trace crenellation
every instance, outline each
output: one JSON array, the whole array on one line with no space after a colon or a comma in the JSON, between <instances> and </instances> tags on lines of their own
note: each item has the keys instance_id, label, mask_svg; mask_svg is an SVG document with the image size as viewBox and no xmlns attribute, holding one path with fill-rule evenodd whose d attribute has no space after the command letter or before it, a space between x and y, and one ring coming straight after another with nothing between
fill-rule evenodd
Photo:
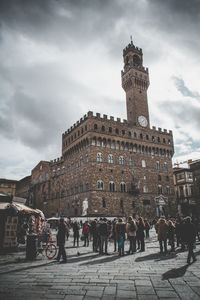
<instances>
[{"instance_id":1,"label":"crenellation","mask_svg":"<svg viewBox=\"0 0 200 300\"><path fill-rule=\"evenodd\" d=\"M101 116L100 113L96 113L96 118L99 118L100 120Z\"/></svg>"},{"instance_id":2,"label":"crenellation","mask_svg":"<svg viewBox=\"0 0 200 300\"><path fill-rule=\"evenodd\" d=\"M87 115L89 116L87 117L93 117L93 112L91 111L89 111Z\"/></svg>"},{"instance_id":3,"label":"crenellation","mask_svg":"<svg viewBox=\"0 0 200 300\"><path fill-rule=\"evenodd\" d=\"M156 127L154 126L152 126L152 130L156 131Z\"/></svg>"},{"instance_id":4,"label":"crenellation","mask_svg":"<svg viewBox=\"0 0 200 300\"><path fill-rule=\"evenodd\" d=\"M164 133L167 133L167 129L164 129Z\"/></svg>"},{"instance_id":5,"label":"crenellation","mask_svg":"<svg viewBox=\"0 0 200 300\"><path fill-rule=\"evenodd\" d=\"M121 123L121 118L117 118L117 122L120 123Z\"/></svg>"},{"instance_id":6,"label":"crenellation","mask_svg":"<svg viewBox=\"0 0 200 300\"><path fill-rule=\"evenodd\" d=\"M114 121L114 117L112 116L110 116L110 121Z\"/></svg>"},{"instance_id":7,"label":"crenellation","mask_svg":"<svg viewBox=\"0 0 200 300\"><path fill-rule=\"evenodd\" d=\"M104 121L105 120L107 120L107 115L105 113L103 116Z\"/></svg>"},{"instance_id":8,"label":"crenellation","mask_svg":"<svg viewBox=\"0 0 200 300\"><path fill-rule=\"evenodd\" d=\"M162 130L159 126L158 131L161 132L162 132Z\"/></svg>"}]
</instances>

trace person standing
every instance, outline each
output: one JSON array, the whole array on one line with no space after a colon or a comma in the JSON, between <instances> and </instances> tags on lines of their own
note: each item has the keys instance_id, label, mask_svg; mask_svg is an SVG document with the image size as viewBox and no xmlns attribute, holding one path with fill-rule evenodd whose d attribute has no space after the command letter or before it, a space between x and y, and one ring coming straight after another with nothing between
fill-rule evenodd
<instances>
[{"instance_id":1,"label":"person standing","mask_svg":"<svg viewBox=\"0 0 200 300\"><path fill-rule=\"evenodd\" d=\"M83 233L82 231L84 238L84 247L89 246L89 225L87 220L83 225Z\"/></svg>"},{"instance_id":2,"label":"person standing","mask_svg":"<svg viewBox=\"0 0 200 300\"><path fill-rule=\"evenodd\" d=\"M119 256L124 256L124 248L125 236L126 228L126 224L124 223L122 218L119 218L118 222L117 222L115 227L116 233L116 237L118 242L118 246Z\"/></svg>"},{"instance_id":3,"label":"person standing","mask_svg":"<svg viewBox=\"0 0 200 300\"><path fill-rule=\"evenodd\" d=\"M57 246L59 247L59 251L56 259L58 262L62 256L63 260L62 262L65 263L67 262L67 259L65 249L65 241L66 231L66 227L64 221L63 217L62 219L61 217L59 223L58 227L57 240Z\"/></svg>"},{"instance_id":4,"label":"person standing","mask_svg":"<svg viewBox=\"0 0 200 300\"><path fill-rule=\"evenodd\" d=\"M129 215L128 221L126 225L126 230L127 234L130 244L130 245L129 249L128 254L134 254L132 253L136 252L136 236L137 226L135 220L130 216Z\"/></svg>"},{"instance_id":5,"label":"person standing","mask_svg":"<svg viewBox=\"0 0 200 300\"><path fill-rule=\"evenodd\" d=\"M171 247L171 250L169 251L174 252L175 250L175 226L171 220L168 220L167 225L168 223L168 243Z\"/></svg>"},{"instance_id":6,"label":"person standing","mask_svg":"<svg viewBox=\"0 0 200 300\"><path fill-rule=\"evenodd\" d=\"M103 253L108 254L107 250L108 242L108 234L109 234L108 230L107 219L105 218L103 218L102 222L100 224L99 230L101 242L100 243L101 247L100 245L100 250L99 252L101 256ZM105 252L103 252L104 248L104 244L105 246Z\"/></svg>"},{"instance_id":7,"label":"person standing","mask_svg":"<svg viewBox=\"0 0 200 300\"><path fill-rule=\"evenodd\" d=\"M145 228L145 237L148 238L149 238L149 232L151 227L150 224L147 219L144 220Z\"/></svg>"},{"instance_id":8,"label":"person standing","mask_svg":"<svg viewBox=\"0 0 200 300\"><path fill-rule=\"evenodd\" d=\"M77 247L79 247L79 231L80 227L77 221L75 221L72 226L73 228L73 234L74 240L73 245L75 248L75 244L77 241Z\"/></svg>"},{"instance_id":9,"label":"person standing","mask_svg":"<svg viewBox=\"0 0 200 300\"><path fill-rule=\"evenodd\" d=\"M144 239L145 235L144 234L145 226L144 221L142 217L139 217L138 220L137 231L137 235L139 242L141 249L140 247L140 252L144 252L145 250L145 244Z\"/></svg>"},{"instance_id":10,"label":"person standing","mask_svg":"<svg viewBox=\"0 0 200 300\"><path fill-rule=\"evenodd\" d=\"M168 230L168 226L165 219L164 218L160 218L156 224L155 226L156 232L158 236L158 239L160 247L160 253L163 254L163 245L164 247L164 253L167 254L167 242Z\"/></svg>"},{"instance_id":11,"label":"person standing","mask_svg":"<svg viewBox=\"0 0 200 300\"><path fill-rule=\"evenodd\" d=\"M197 260L195 256L193 251L195 242L196 240L196 230L195 226L192 222L191 217L190 218L189 216L185 218L185 222L183 226L183 239L186 244L187 244L188 248L188 250L187 263L190 264L191 257L193 260L194 263Z\"/></svg>"}]
</instances>

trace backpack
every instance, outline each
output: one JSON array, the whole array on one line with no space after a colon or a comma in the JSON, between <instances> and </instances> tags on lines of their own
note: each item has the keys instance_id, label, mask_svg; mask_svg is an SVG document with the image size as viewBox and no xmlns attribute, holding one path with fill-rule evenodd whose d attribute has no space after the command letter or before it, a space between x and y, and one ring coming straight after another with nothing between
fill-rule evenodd
<instances>
[{"instance_id":1,"label":"backpack","mask_svg":"<svg viewBox=\"0 0 200 300\"><path fill-rule=\"evenodd\" d=\"M89 232L89 229L88 225L85 225L83 232L86 236Z\"/></svg>"},{"instance_id":2,"label":"backpack","mask_svg":"<svg viewBox=\"0 0 200 300\"><path fill-rule=\"evenodd\" d=\"M136 227L134 222L131 222L130 225L130 231L132 232L136 231Z\"/></svg>"}]
</instances>

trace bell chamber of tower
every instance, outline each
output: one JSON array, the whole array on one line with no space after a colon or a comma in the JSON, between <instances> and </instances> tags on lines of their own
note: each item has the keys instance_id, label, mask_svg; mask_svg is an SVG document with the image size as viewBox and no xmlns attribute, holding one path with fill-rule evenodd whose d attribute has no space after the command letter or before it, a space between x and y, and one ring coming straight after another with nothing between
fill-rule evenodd
<instances>
[{"instance_id":1,"label":"bell chamber of tower","mask_svg":"<svg viewBox=\"0 0 200 300\"><path fill-rule=\"evenodd\" d=\"M149 115L147 95L147 91L149 84L149 79L148 68L143 67L143 56L142 49L134 46L133 41L123 50L124 68L121 72L122 82L122 86L126 94L127 120L130 126L133 126L146 128L150 128L149 119Z\"/></svg>"}]
</instances>

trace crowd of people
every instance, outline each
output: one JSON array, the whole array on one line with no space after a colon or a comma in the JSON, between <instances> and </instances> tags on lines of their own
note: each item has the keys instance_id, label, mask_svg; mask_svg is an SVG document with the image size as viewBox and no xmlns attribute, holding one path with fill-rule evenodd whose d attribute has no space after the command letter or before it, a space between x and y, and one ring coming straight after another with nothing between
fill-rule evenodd
<instances>
[{"instance_id":1,"label":"crowd of people","mask_svg":"<svg viewBox=\"0 0 200 300\"><path fill-rule=\"evenodd\" d=\"M72 230L73 234L73 247L80 247L80 241L83 241L83 246L87 248L91 242L92 244L92 248L94 252L98 252L101 255L108 255L108 242L113 240L113 251L118 253L119 256L125 256L125 240L129 240L129 248L126 254L128 255L133 254L138 251L143 252L145 251L145 241L150 237L149 232L152 227L155 226L160 248L160 254L165 255L169 252L174 252L179 246L182 251L188 249L187 263L190 264L192 258L196 262L196 258L193 251L196 239L200 240L199 231L199 222L192 222L191 217L182 218L178 215L175 219L166 219L163 217L149 221L141 217L137 217L135 216L130 216L125 220L122 218L114 218L112 221L106 218L94 219L89 221L85 221L84 223L76 221L70 221L66 223L62 217L58 226L57 240L57 244L59 247L59 252L57 258L58 261L63 256L63 262L67 261L66 253L64 248L65 242L65 238L69 236L69 231ZM167 249L169 245L171 249Z\"/></svg>"}]
</instances>

